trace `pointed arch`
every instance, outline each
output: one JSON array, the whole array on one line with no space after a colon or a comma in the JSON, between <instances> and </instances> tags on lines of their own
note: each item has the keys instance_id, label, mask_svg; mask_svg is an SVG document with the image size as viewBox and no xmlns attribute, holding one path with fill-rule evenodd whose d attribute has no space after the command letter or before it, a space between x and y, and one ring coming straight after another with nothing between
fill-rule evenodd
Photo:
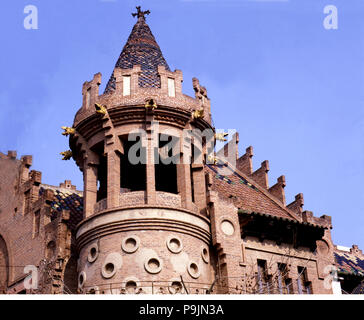
<instances>
[{"instance_id":1,"label":"pointed arch","mask_svg":"<svg viewBox=\"0 0 364 320\"><path fill-rule=\"evenodd\" d=\"M65 268L63 278L64 282L64 286L63 293L72 294L77 294L78 282L77 263L77 259L73 256L71 256L71 257L67 263Z\"/></svg>"}]
</instances>

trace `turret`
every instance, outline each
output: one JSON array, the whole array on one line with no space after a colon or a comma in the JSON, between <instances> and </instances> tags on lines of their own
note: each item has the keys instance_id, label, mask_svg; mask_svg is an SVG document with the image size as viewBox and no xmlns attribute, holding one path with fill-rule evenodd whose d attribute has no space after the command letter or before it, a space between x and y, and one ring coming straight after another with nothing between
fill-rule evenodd
<instances>
[{"instance_id":1,"label":"turret","mask_svg":"<svg viewBox=\"0 0 364 320\"><path fill-rule=\"evenodd\" d=\"M171 71L145 19L149 11L143 12L138 6L137 21L117 61L104 93L100 95L98 89L101 82L101 74L97 73L91 81L83 83L83 105L76 115L70 135L71 154L84 175L84 218L78 227L76 238L79 250L78 271L79 291L86 293L160 292L170 293L197 288L207 290L213 281L209 250L210 240L210 228L207 213L205 176L202 163L192 163L191 159L197 152L204 159L206 151L205 140L199 145L191 135L186 138L186 130L214 130L211 126L210 103L206 91L195 78L192 83L197 95L193 98L182 93L183 74L180 70ZM165 161L169 156L173 161Z\"/></svg>"}]
</instances>

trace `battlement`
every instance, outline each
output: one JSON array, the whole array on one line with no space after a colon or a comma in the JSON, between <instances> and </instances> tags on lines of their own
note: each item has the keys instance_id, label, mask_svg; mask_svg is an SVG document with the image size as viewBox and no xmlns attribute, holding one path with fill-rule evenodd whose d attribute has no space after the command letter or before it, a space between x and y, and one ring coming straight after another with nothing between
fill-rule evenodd
<instances>
[{"instance_id":1,"label":"battlement","mask_svg":"<svg viewBox=\"0 0 364 320\"><path fill-rule=\"evenodd\" d=\"M364 259L364 255L362 250L360 249L359 249L358 245L353 244L351 248L350 247L346 247L338 245L335 245L335 251L345 252L352 255L362 259Z\"/></svg>"},{"instance_id":2,"label":"battlement","mask_svg":"<svg viewBox=\"0 0 364 320\"><path fill-rule=\"evenodd\" d=\"M253 172L253 167L252 158L254 154L253 153L253 148L252 146L248 146L250 147L246 148L246 153L239 158L237 160L237 169L248 175L251 175Z\"/></svg>"},{"instance_id":3,"label":"battlement","mask_svg":"<svg viewBox=\"0 0 364 320\"><path fill-rule=\"evenodd\" d=\"M211 125L211 105L210 101L207 97L207 92L205 88L201 86L196 78L193 78L193 87L195 91L195 97L190 97L182 92L183 75L181 70L169 71L163 66L158 66L157 72L161 82L161 87L142 87L138 84L141 68L139 65L135 65L130 69L124 69L116 67L113 72L113 88L102 94L98 94L102 76L100 73L95 74L92 80L83 82L82 91L82 106L75 115L73 127L75 127L83 120L96 114L95 107L96 103L103 106L108 110L125 107L145 106L147 102L152 99L157 106L163 106L175 108L177 110L185 110L191 113L197 111L202 112L202 118Z\"/></svg>"},{"instance_id":4,"label":"battlement","mask_svg":"<svg viewBox=\"0 0 364 320\"><path fill-rule=\"evenodd\" d=\"M64 182L59 184L60 189L61 188L68 189L74 191L76 191L76 186L72 185L71 180L65 180Z\"/></svg>"},{"instance_id":5,"label":"battlement","mask_svg":"<svg viewBox=\"0 0 364 320\"><path fill-rule=\"evenodd\" d=\"M269 188L268 185L268 180L269 164L268 160L263 161L260 168L253 172L252 158L253 156L253 149L250 145L246 150L246 153L237 160L237 168L247 175L260 186L267 190L269 194L279 201L286 209L293 213L299 220L320 225L324 225L330 228L332 227L331 217L326 215L319 217L314 217L312 211L303 211L304 201L304 197L302 193L296 194L294 201L286 205L286 201L284 189L286 186L286 180L284 174L277 178L277 183Z\"/></svg>"},{"instance_id":6,"label":"battlement","mask_svg":"<svg viewBox=\"0 0 364 320\"><path fill-rule=\"evenodd\" d=\"M253 146L246 147L246 152L242 156L238 157L238 146L239 138L235 139L232 139L223 146L216 154L219 159L219 155L224 155L226 161L226 156L228 153L233 154L237 154L236 159L236 169L247 177L254 185L259 186L260 189L264 194L272 199L283 208L292 216L300 221L305 222L312 223L332 228L331 217L324 215L320 217L314 217L311 211L303 211L304 198L302 193L297 194L294 200L288 204L286 204L285 190L286 184L286 179L284 174L277 178L277 182L273 186L269 187L269 178L268 173L270 169L268 160L263 161L260 167L254 171L252 159L254 154L253 153ZM229 158L227 161L232 163ZM239 137L237 133L235 137Z\"/></svg>"},{"instance_id":7,"label":"battlement","mask_svg":"<svg viewBox=\"0 0 364 320\"><path fill-rule=\"evenodd\" d=\"M33 210L37 206L36 203L40 200L49 202L53 200L55 190L62 189L68 191L76 191L76 186L72 185L71 180L66 180L57 186L42 184L42 174L40 171L30 170L33 160L31 155L25 155L17 159L17 151L8 151L7 155L0 152L0 161L2 161L0 168L4 182L12 180L16 181L15 189L19 194L17 202L14 206L13 210L15 214L20 214L25 215ZM40 196L40 188L45 190ZM11 161L6 163L3 161ZM18 175L19 178L15 177Z\"/></svg>"}]
</instances>

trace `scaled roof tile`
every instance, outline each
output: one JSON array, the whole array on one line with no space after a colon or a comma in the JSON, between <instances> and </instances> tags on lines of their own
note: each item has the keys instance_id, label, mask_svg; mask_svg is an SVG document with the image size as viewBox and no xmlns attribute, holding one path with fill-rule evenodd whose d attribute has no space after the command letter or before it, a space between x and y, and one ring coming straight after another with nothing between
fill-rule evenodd
<instances>
[{"instance_id":1,"label":"scaled roof tile","mask_svg":"<svg viewBox=\"0 0 364 320\"><path fill-rule=\"evenodd\" d=\"M117 61L115 66L124 69L130 69L137 65L141 65L141 73L139 77L138 83L140 87L149 88L161 88L160 78L158 72L158 66L164 66L166 70L171 71L149 27L145 21L145 17L138 19L137 23L135 24L129 37ZM115 90L115 76L112 74L105 88L105 93Z\"/></svg>"}]
</instances>

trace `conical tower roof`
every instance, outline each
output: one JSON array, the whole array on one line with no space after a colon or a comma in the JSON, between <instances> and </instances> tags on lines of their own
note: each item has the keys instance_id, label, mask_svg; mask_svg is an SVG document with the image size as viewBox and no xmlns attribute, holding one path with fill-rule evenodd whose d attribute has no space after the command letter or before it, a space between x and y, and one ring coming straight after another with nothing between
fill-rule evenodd
<instances>
[{"instance_id":1,"label":"conical tower roof","mask_svg":"<svg viewBox=\"0 0 364 320\"><path fill-rule=\"evenodd\" d=\"M144 88L149 87L160 88L160 79L158 73L158 66L164 66L169 71L171 70L163 56L162 52L145 20L145 14L150 14L149 10L144 12L140 10L140 7L137 7L138 13L133 14L133 16L138 16L138 20L134 26L130 35L117 61L115 66L124 69L131 69L135 65L141 65L141 73L139 77L139 86ZM115 89L115 79L112 73L104 92L106 93Z\"/></svg>"}]
</instances>

